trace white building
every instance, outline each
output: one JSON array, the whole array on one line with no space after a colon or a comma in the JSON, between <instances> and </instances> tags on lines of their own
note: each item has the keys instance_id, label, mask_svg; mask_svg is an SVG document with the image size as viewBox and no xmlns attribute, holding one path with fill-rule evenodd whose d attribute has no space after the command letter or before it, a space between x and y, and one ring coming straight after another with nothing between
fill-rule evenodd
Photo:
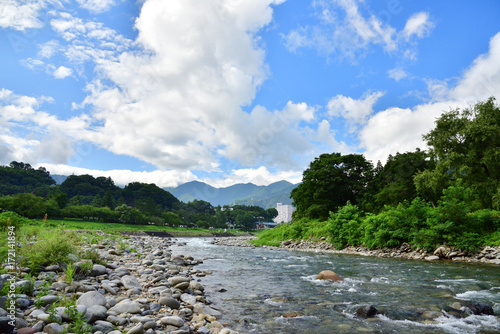
<instances>
[{"instance_id":1,"label":"white building","mask_svg":"<svg viewBox=\"0 0 500 334\"><path fill-rule=\"evenodd\" d=\"M277 207L276 208L278 212L278 217L274 218L274 222L279 223L286 222L290 222L292 219L292 213L296 210L294 209L296 208L291 205L285 205L281 203L277 203Z\"/></svg>"}]
</instances>

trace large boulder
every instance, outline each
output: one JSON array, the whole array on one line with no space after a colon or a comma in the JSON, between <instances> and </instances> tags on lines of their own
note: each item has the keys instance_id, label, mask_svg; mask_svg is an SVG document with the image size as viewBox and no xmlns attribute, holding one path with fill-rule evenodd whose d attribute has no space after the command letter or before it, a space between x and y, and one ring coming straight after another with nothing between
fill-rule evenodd
<instances>
[{"instance_id":1,"label":"large boulder","mask_svg":"<svg viewBox=\"0 0 500 334\"><path fill-rule=\"evenodd\" d=\"M330 280L335 282L338 281L343 281L343 279L338 275L334 272L329 270L323 270L317 275L316 279L323 280Z\"/></svg>"}]
</instances>

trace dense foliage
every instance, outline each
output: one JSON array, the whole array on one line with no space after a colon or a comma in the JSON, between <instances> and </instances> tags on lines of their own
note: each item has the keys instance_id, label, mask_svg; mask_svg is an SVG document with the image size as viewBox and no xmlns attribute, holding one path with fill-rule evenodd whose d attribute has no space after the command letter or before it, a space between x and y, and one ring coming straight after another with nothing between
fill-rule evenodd
<instances>
[{"instance_id":1,"label":"dense foliage","mask_svg":"<svg viewBox=\"0 0 500 334\"><path fill-rule=\"evenodd\" d=\"M385 165L379 163L374 169L359 155L324 154L314 160L303 174L304 182L295 189L291 195L297 208L294 222L264 233L261 242L273 244L284 238L312 238L327 237L338 249L350 245L372 248L393 247L408 243L415 247L430 249L441 244L455 246L463 250L472 251L485 244L496 245L500 244L500 204L500 110L494 99L489 99L467 109L446 111L436 122L436 127L423 137L429 146L428 152L418 149L414 152L399 153L389 157Z\"/></svg>"}]
</instances>

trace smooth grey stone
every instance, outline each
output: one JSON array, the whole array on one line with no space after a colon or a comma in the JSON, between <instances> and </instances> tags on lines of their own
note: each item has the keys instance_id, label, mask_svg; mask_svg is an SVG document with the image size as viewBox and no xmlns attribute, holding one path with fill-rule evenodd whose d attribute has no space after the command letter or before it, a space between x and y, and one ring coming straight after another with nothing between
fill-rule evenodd
<instances>
[{"instance_id":1,"label":"smooth grey stone","mask_svg":"<svg viewBox=\"0 0 500 334\"><path fill-rule=\"evenodd\" d=\"M142 312L141 311L141 307L139 303L132 301L125 299L127 300L123 300L111 308L110 310L113 311L117 312L118 314L123 313L130 313L134 314Z\"/></svg>"},{"instance_id":2,"label":"smooth grey stone","mask_svg":"<svg viewBox=\"0 0 500 334\"><path fill-rule=\"evenodd\" d=\"M127 334L143 334L144 332L144 327L142 323L139 323L127 332Z\"/></svg>"},{"instance_id":3,"label":"smooth grey stone","mask_svg":"<svg viewBox=\"0 0 500 334\"><path fill-rule=\"evenodd\" d=\"M155 321L151 320L144 323L144 329L146 330L151 329L155 329L157 327L157 323Z\"/></svg>"},{"instance_id":4,"label":"smooth grey stone","mask_svg":"<svg viewBox=\"0 0 500 334\"><path fill-rule=\"evenodd\" d=\"M130 275L126 275L121 278L121 283L122 281L123 285L127 290L134 289L142 290L142 286L141 285L135 277Z\"/></svg>"},{"instance_id":5,"label":"smooth grey stone","mask_svg":"<svg viewBox=\"0 0 500 334\"><path fill-rule=\"evenodd\" d=\"M115 316L111 316L111 315L106 318L106 321L111 323L112 324L118 326L124 326L127 322L127 320L123 318Z\"/></svg>"},{"instance_id":6,"label":"smooth grey stone","mask_svg":"<svg viewBox=\"0 0 500 334\"><path fill-rule=\"evenodd\" d=\"M20 298L16 299L16 306L22 309L26 309L28 307L32 304L32 301L29 299L23 298Z\"/></svg>"},{"instance_id":7,"label":"smooth grey stone","mask_svg":"<svg viewBox=\"0 0 500 334\"><path fill-rule=\"evenodd\" d=\"M86 292L77 300L77 304L82 305L90 306L97 305L105 306L107 302L105 297L100 293L97 291L88 291L90 292Z\"/></svg>"},{"instance_id":8,"label":"smooth grey stone","mask_svg":"<svg viewBox=\"0 0 500 334\"><path fill-rule=\"evenodd\" d=\"M107 311L106 307L99 305L95 305L88 307L85 316L87 320L87 322L92 323L98 320L105 320L107 316Z\"/></svg>"},{"instance_id":9,"label":"smooth grey stone","mask_svg":"<svg viewBox=\"0 0 500 334\"><path fill-rule=\"evenodd\" d=\"M98 264L94 264L91 271L90 271L89 275L92 276L96 276L105 275L107 272L107 270L105 266Z\"/></svg>"},{"instance_id":10,"label":"smooth grey stone","mask_svg":"<svg viewBox=\"0 0 500 334\"><path fill-rule=\"evenodd\" d=\"M104 290L109 293L116 296L117 292L110 284L106 283L102 283L101 285Z\"/></svg>"},{"instance_id":11,"label":"smooth grey stone","mask_svg":"<svg viewBox=\"0 0 500 334\"><path fill-rule=\"evenodd\" d=\"M155 302L151 303L150 304L150 310L154 312L158 312L161 308L161 305L158 303L153 303Z\"/></svg>"},{"instance_id":12,"label":"smooth grey stone","mask_svg":"<svg viewBox=\"0 0 500 334\"><path fill-rule=\"evenodd\" d=\"M202 303L197 303L193 305L193 312L200 314L205 314L210 315L216 317L216 319L220 319L222 316L222 314L218 311Z\"/></svg>"},{"instance_id":13,"label":"smooth grey stone","mask_svg":"<svg viewBox=\"0 0 500 334\"><path fill-rule=\"evenodd\" d=\"M165 325L171 325L177 327L182 327L184 324L184 320L177 316L167 316L160 319L161 323Z\"/></svg>"},{"instance_id":14,"label":"smooth grey stone","mask_svg":"<svg viewBox=\"0 0 500 334\"><path fill-rule=\"evenodd\" d=\"M175 299L171 297L161 297L158 301L159 304L162 305L170 307L172 309L176 309L180 308L180 302Z\"/></svg>"},{"instance_id":15,"label":"smooth grey stone","mask_svg":"<svg viewBox=\"0 0 500 334\"><path fill-rule=\"evenodd\" d=\"M51 334L58 334L62 333L64 329L63 326L62 326L57 323L50 323L44 327L44 333Z\"/></svg>"},{"instance_id":16,"label":"smooth grey stone","mask_svg":"<svg viewBox=\"0 0 500 334\"><path fill-rule=\"evenodd\" d=\"M47 295L45 296L44 296L39 299L42 303L43 306L49 305L54 303L55 302L59 301L59 297L54 295Z\"/></svg>"},{"instance_id":17,"label":"smooth grey stone","mask_svg":"<svg viewBox=\"0 0 500 334\"><path fill-rule=\"evenodd\" d=\"M191 295L192 294L183 293L180 298L181 300L182 301L190 305L192 305L196 304L197 300L195 296Z\"/></svg>"}]
</instances>

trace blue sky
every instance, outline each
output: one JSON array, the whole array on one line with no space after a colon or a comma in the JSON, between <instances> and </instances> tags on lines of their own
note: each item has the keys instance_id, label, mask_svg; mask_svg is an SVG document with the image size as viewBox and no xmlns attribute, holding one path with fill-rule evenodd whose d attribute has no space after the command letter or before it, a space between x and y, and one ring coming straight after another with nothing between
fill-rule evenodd
<instances>
[{"instance_id":1,"label":"blue sky","mask_svg":"<svg viewBox=\"0 0 500 334\"><path fill-rule=\"evenodd\" d=\"M444 111L466 107L492 96L500 98L500 2L496 1L405 1L393 0L381 1L333 0L329 1L237 0L200 1L180 0L36 0L5 0L0 3L0 164L6 165L15 160L46 167L52 174L84 174L111 176L119 186L134 181L155 183L166 188L197 179L218 187L249 181L261 185L283 180L299 183L303 171L313 159L323 153L362 153L375 164L392 154L426 148L421 136L433 128L435 119Z\"/></svg>"}]
</instances>

